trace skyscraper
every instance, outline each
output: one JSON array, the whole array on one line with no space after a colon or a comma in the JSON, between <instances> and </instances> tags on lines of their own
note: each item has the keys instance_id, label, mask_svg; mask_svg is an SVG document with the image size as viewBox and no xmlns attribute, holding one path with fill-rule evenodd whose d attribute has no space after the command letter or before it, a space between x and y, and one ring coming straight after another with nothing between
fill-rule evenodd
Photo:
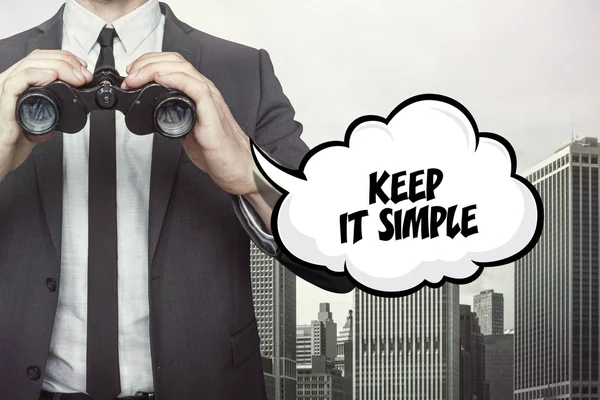
<instances>
[{"instance_id":1,"label":"skyscraper","mask_svg":"<svg viewBox=\"0 0 600 400\"><path fill-rule=\"evenodd\" d=\"M568 144L522 175L534 184L544 203L544 228L541 238L533 250L515 263L515 360L515 400L524 400L548 398L598 398L600 346L599 341L600 297L599 278L599 163L600 149L596 138L584 138Z\"/></svg>"},{"instance_id":2,"label":"skyscraper","mask_svg":"<svg viewBox=\"0 0 600 400\"><path fill-rule=\"evenodd\" d=\"M324 323L314 319L311 323L311 332L312 336L311 345L311 355L326 355L326 328Z\"/></svg>"},{"instance_id":3,"label":"skyscraper","mask_svg":"<svg viewBox=\"0 0 600 400\"><path fill-rule=\"evenodd\" d=\"M327 357L331 359L335 359L337 350L337 325L334 321L332 315L330 311L330 303L320 303L319 306L318 320L324 325L325 331L325 353Z\"/></svg>"},{"instance_id":4,"label":"skyscraper","mask_svg":"<svg viewBox=\"0 0 600 400\"><path fill-rule=\"evenodd\" d=\"M325 355L326 349L326 332L324 323L317 320L313 320L310 325L298 325L296 331L296 365L298 369L301 365L304 367L310 367L312 361L312 356L319 355Z\"/></svg>"},{"instance_id":5,"label":"skyscraper","mask_svg":"<svg viewBox=\"0 0 600 400\"><path fill-rule=\"evenodd\" d=\"M275 399L280 400L296 400L296 276L278 262L261 251L251 242L251 269L254 305L257 318L259 333L261 340L261 352L262 356L273 360L273 369L271 374L275 382ZM265 382L270 386L271 376L265 376Z\"/></svg>"},{"instance_id":6,"label":"skyscraper","mask_svg":"<svg viewBox=\"0 0 600 400\"><path fill-rule=\"evenodd\" d=\"M459 331L459 286L447 284L437 289L424 288L409 296L393 298L376 297L356 289L354 299L354 341L353 390L355 399L366 400L402 400L406 399L437 400L457 400L459 396L459 370L460 366Z\"/></svg>"},{"instance_id":7,"label":"skyscraper","mask_svg":"<svg viewBox=\"0 0 600 400\"><path fill-rule=\"evenodd\" d=\"M482 335L502 334L504 330L504 303L503 294L494 292L494 290L485 290L474 296L473 305L473 310L476 314L478 319Z\"/></svg>"},{"instance_id":8,"label":"skyscraper","mask_svg":"<svg viewBox=\"0 0 600 400\"><path fill-rule=\"evenodd\" d=\"M484 336L485 346L485 371L486 381L489 385L490 389L490 400L509 400L513 399L513 334L503 334L499 335L488 335Z\"/></svg>"},{"instance_id":9,"label":"skyscraper","mask_svg":"<svg viewBox=\"0 0 600 400\"><path fill-rule=\"evenodd\" d=\"M262 362L263 366L263 373L265 382L265 386L267 395L267 400L277 400L276 394L275 379L273 372L273 359L271 358L265 357L261 355Z\"/></svg>"},{"instance_id":10,"label":"skyscraper","mask_svg":"<svg viewBox=\"0 0 600 400\"><path fill-rule=\"evenodd\" d=\"M312 325L298 325L296 332L296 365L298 369L302 365L308 367L311 363L312 349Z\"/></svg>"},{"instance_id":11,"label":"skyscraper","mask_svg":"<svg viewBox=\"0 0 600 400\"><path fill-rule=\"evenodd\" d=\"M485 387L485 351L484 336L481 332L476 314L472 312L470 305L460 305L460 400L487 400Z\"/></svg>"},{"instance_id":12,"label":"skyscraper","mask_svg":"<svg viewBox=\"0 0 600 400\"><path fill-rule=\"evenodd\" d=\"M347 317L346 322L338 335L337 342L337 355L335 361L336 368L340 370L344 379L343 400L352 400L353 362L353 319L352 310L349 310L349 313Z\"/></svg>"}]
</instances>

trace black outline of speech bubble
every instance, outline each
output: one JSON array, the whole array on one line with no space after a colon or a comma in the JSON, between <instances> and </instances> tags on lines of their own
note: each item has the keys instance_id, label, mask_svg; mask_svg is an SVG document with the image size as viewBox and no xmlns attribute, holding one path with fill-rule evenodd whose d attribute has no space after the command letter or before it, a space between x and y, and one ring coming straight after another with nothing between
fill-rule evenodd
<instances>
[{"instance_id":1,"label":"black outline of speech bubble","mask_svg":"<svg viewBox=\"0 0 600 400\"><path fill-rule=\"evenodd\" d=\"M533 185L527 180L516 174L516 154L513 148L507 140L498 134L487 132L479 132L475 119L467 109L457 101L444 95L434 94L421 94L409 98L396 107L387 118L373 115L365 115L354 120L346 130L344 141L330 141L317 145L306 154L299 165L299 170L293 170L275 163L252 141L251 151L256 165L264 177L276 188L282 193L273 210L271 220L271 228L276 242L282 251L293 261L305 267L325 270L332 275L348 277L360 290L379 297L399 297L413 294L425 286L435 289L440 287L447 283L462 285L470 283L477 279L483 272L483 268L504 265L515 261L523 257L533 249L541 236L544 223L544 211L541 197ZM510 156L511 162L511 177L517 180L526 186L532 194L535 200L538 212L536 229L529 243L517 253L505 259L488 262L479 262L471 260L479 269L467 278L459 279L444 276L437 284L425 280L411 289L393 292L376 290L365 285L353 278L344 265L344 272L333 272L325 266L310 263L297 257L284 246L279 234L276 222L281 205L289 193L270 178L263 170L257 160L255 149L259 151L267 161L280 170L299 179L306 181L307 179L303 172L305 166L312 156L322 150L330 147L341 146L349 148L350 137L357 126L363 123L372 121L381 122L387 125L401 110L410 105L425 100L433 100L446 103L460 110L469 119L475 134L476 142L475 151L478 146L480 137L494 140L501 143L506 149Z\"/></svg>"}]
</instances>

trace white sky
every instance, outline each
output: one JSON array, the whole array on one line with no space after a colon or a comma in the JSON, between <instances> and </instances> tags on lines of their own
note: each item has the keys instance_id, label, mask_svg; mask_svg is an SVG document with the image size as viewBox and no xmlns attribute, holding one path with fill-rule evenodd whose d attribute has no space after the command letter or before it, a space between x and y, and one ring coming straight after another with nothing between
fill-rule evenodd
<instances>
[{"instance_id":1,"label":"white sky","mask_svg":"<svg viewBox=\"0 0 600 400\"><path fill-rule=\"evenodd\" d=\"M305 125L304 139L311 147L324 141L341 139L348 125L357 117L368 114L386 115L403 100L419 93L434 92L454 97L470 110L482 131L492 131L507 138L518 153L518 170L524 170L549 155L571 135L571 112L576 135L598 136L600 97L600 58L597 42L600 37L600 2L593 0L465 1L359 0L304 0L300 2L265 0L172 0L168 2L178 17L196 28L220 37L268 50L285 91L297 111L297 119ZM3 3L0 15L0 38L36 25L53 15L63 1L57 0L23 0ZM298 324L307 323L316 317L319 302L330 302L339 328L352 305L352 296L326 293L298 279ZM461 287L461 302L471 304L473 295L484 289L493 288L505 294L505 328L513 327L513 285L512 266L492 268L471 285Z\"/></svg>"}]
</instances>

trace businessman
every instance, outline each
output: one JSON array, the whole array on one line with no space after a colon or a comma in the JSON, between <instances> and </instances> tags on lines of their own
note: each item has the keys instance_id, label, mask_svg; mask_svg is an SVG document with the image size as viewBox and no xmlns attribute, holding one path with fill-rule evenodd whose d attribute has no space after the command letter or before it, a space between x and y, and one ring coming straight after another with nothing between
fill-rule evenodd
<instances>
[{"instance_id":1,"label":"businessman","mask_svg":"<svg viewBox=\"0 0 600 400\"><path fill-rule=\"evenodd\" d=\"M302 128L277 79L268 53L207 35L178 20L168 6L155 0L67 0L55 16L38 27L0 41L0 346L0 399L109 400L119 398L254 400L266 399L249 270L249 237L265 252L275 257L296 275L331 292L350 292L351 281L322 269L302 267L286 258L270 236L272 204L268 196L279 195L258 173L249 150L249 137L278 162L295 169L308 149L300 138ZM138 136L128 131L122 114L111 111L93 111L83 131L73 134L52 132L39 138L22 131L16 121L16 100L30 86L43 86L58 79L77 87L90 82L96 65L111 65L126 77L122 89L134 90L152 81L184 92L196 103L198 122L185 139L167 139L157 134Z\"/></svg>"}]
</instances>

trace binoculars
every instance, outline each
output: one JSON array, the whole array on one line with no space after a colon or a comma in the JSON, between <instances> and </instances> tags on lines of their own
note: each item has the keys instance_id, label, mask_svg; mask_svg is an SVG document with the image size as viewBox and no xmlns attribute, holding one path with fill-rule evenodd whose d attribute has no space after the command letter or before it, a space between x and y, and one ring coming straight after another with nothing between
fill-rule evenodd
<instances>
[{"instance_id":1,"label":"binoculars","mask_svg":"<svg viewBox=\"0 0 600 400\"><path fill-rule=\"evenodd\" d=\"M62 81L56 81L42 87L31 87L19 96L16 106L16 118L19 125L27 132L34 135L42 135L55 131L66 133L75 133L81 131L87 123L87 116L90 112L98 110L117 110L124 114L127 127L133 134L142 135L157 132L166 138L181 138L192 130L196 122L196 114L195 103L181 91L166 88L156 83L150 83L136 90L126 91L119 88L124 80L114 68L104 67L95 71L93 79L89 84L75 88Z\"/></svg>"}]
</instances>

